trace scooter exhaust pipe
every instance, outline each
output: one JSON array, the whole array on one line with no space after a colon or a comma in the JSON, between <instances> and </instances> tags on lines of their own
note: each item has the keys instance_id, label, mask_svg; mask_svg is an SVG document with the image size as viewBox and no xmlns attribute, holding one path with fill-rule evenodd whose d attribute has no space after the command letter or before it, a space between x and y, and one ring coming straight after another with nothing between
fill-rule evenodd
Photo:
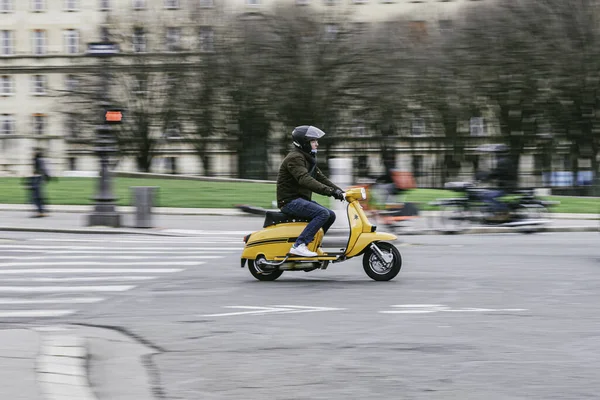
<instances>
[{"instance_id":1,"label":"scooter exhaust pipe","mask_svg":"<svg viewBox=\"0 0 600 400\"><path fill-rule=\"evenodd\" d=\"M384 254L375 243L371 243L370 247L373 251L377 258L383 263L387 264L393 261L393 255L391 254Z\"/></svg>"},{"instance_id":2,"label":"scooter exhaust pipe","mask_svg":"<svg viewBox=\"0 0 600 400\"><path fill-rule=\"evenodd\" d=\"M286 256L283 260L279 262L275 262L269 261L262 259L259 262L258 260L259 267L265 266L274 267L278 267L285 263L289 257L290 256Z\"/></svg>"}]
</instances>

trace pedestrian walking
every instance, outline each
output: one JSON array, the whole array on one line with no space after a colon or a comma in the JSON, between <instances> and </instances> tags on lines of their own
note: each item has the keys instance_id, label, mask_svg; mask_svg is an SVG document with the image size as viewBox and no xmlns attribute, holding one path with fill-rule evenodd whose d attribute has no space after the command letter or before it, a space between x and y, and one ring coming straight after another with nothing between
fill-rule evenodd
<instances>
[{"instance_id":1,"label":"pedestrian walking","mask_svg":"<svg viewBox=\"0 0 600 400\"><path fill-rule=\"evenodd\" d=\"M29 186L32 203L36 206L36 212L31 218L38 218L48 216L45 207L45 201L43 187L45 183L51 179L51 177L45 162L42 149L36 148L34 154L32 163L33 165L33 174L29 179Z\"/></svg>"}]
</instances>

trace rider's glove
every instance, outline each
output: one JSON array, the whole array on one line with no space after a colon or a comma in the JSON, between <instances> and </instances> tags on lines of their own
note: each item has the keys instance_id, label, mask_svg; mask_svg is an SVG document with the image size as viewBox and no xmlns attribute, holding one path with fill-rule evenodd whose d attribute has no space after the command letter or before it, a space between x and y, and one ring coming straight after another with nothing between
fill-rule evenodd
<instances>
[{"instance_id":1,"label":"rider's glove","mask_svg":"<svg viewBox=\"0 0 600 400\"><path fill-rule=\"evenodd\" d=\"M338 200L343 201L344 199L344 195L343 191L339 189L335 189L332 194L332 198L333 197Z\"/></svg>"}]
</instances>

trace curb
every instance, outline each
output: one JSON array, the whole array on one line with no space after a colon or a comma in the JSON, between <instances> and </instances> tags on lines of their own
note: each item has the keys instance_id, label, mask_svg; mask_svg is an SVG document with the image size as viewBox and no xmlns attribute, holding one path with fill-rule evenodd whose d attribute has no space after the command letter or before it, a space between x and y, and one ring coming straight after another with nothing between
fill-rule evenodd
<instances>
[{"instance_id":1,"label":"curb","mask_svg":"<svg viewBox=\"0 0 600 400\"><path fill-rule=\"evenodd\" d=\"M554 232L600 232L600 227L596 226L574 226L552 227L538 227L533 226L529 227L519 227L515 228L505 227L488 227L472 228L461 230L437 230L433 229L420 231L409 231L398 234L399 236L406 235L428 235L473 234L486 234L509 233L531 233Z\"/></svg>"},{"instance_id":2,"label":"curb","mask_svg":"<svg viewBox=\"0 0 600 400\"><path fill-rule=\"evenodd\" d=\"M128 234L146 235L157 236L167 236L174 237L189 236L176 233L170 233L151 231L140 231L117 228L96 229L92 228L87 229L83 228L47 228L25 227L14 227L8 226L6 227L0 226L0 231L27 232L47 232L58 233L81 234L113 234L111 235Z\"/></svg>"},{"instance_id":3,"label":"curb","mask_svg":"<svg viewBox=\"0 0 600 400\"><path fill-rule=\"evenodd\" d=\"M36 361L36 378L46 399L53 400L66 400L70 399L87 400L97 400L89 382L87 369L88 365L88 354L86 340L75 334L73 329L61 327L46 327L34 329L41 335L40 353Z\"/></svg>"}]
</instances>

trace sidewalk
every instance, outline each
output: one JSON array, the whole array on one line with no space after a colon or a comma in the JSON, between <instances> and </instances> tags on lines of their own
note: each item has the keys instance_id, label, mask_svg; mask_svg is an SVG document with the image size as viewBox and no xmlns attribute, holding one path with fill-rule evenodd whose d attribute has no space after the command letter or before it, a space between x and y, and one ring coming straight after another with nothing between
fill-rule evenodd
<instances>
[{"instance_id":1,"label":"sidewalk","mask_svg":"<svg viewBox=\"0 0 600 400\"><path fill-rule=\"evenodd\" d=\"M245 213L236 209L173 208L159 207L154 208L152 218L154 228L136 228L135 208L122 206L116 209L122 216L122 227L118 228L98 226L87 226L87 216L93 212L93 206L67 206L55 205L49 206L49 216L45 218L29 218L32 213L30 205L20 205L0 204L0 231L20 231L74 233L132 234L180 236L194 236L223 228L221 217L226 216L227 222L235 219L234 230L247 233L262 228L262 217ZM600 216L596 214L550 214L551 222L541 227L540 231L553 232L575 232L598 231L600 224ZM439 234L434 222L437 212L424 212L407 229L397 233L401 235L430 234ZM476 227L461 233L497 233L518 231L518 228L495 227Z\"/></svg>"},{"instance_id":2,"label":"sidewalk","mask_svg":"<svg viewBox=\"0 0 600 400\"><path fill-rule=\"evenodd\" d=\"M70 325L68 326L45 326L28 329L24 328L0 329L0 382L2 386L0 393L2 399L21 400L90 400L109 399L114 400L137 399L150 399L154 397L152 393L153 384L143 358L155 351L121 332L111 329L90 326Z\"/></svg>"}]
</instances>

